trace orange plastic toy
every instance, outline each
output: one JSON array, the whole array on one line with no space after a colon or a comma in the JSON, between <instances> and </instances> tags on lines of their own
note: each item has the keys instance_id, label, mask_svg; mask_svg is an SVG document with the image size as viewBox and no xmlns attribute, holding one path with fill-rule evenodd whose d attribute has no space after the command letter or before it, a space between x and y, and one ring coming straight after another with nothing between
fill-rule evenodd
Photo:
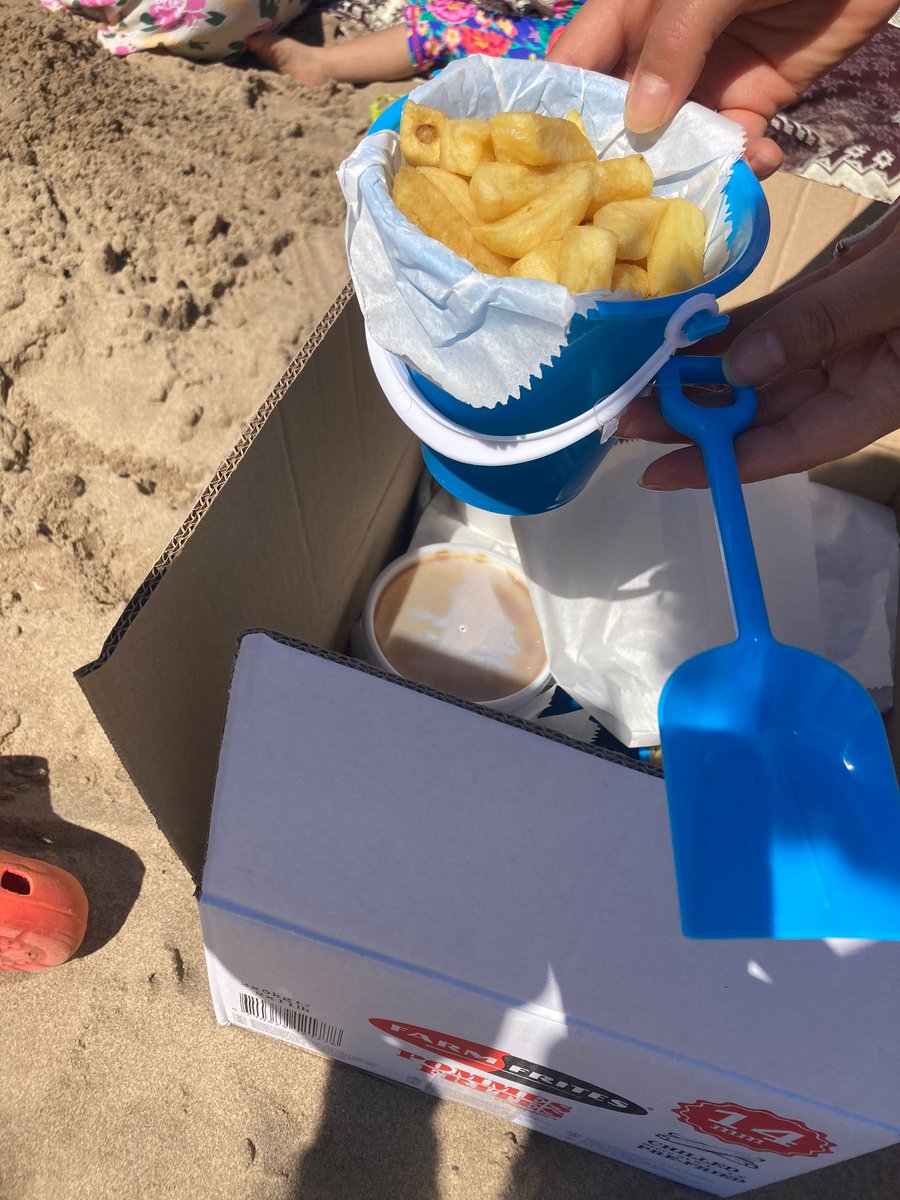
<instances>
[{"instance_id":1,"label":"orange plastic toy","mask_svg":"<svg viewBox=\"0 0 900 1200\"><path fill-rule=\"evenodd\" d=\"M0 850L0 969L19 970L38 970L58 965L68 960L79 948L86 930L88 902L81 884L68 872L44 862L22 857Z\"/></svg>"}]
</instances>

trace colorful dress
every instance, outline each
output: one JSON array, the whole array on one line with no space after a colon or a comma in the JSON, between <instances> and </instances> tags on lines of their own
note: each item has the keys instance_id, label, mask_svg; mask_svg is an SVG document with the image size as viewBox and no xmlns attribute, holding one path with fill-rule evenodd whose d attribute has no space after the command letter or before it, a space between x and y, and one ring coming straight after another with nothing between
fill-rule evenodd
<instances>
[{"instance_id":1,"label":"colorful dress","mask_svg":"<svg viewBox=\"0 0 900 1200\"><path fill-rule=\"evenodd\" d=\"M410 54L414 67L421 72L443 62L473 54L522 59L544 59L564 28L581 6L582 0L553 0L552 15L545 16L533 11L523 15L493 11L459 0L433 0L424 6L411 5L405 9Z\"/></svg>"},{"instance_id":2,"label":"colorful dress","mask_svg":"<svg viewBox=\"0 0 900 1200\"><path fill-rule=\"evenodd\" d=\"M279 31L310 8L312 0L39 0L45 9L70 11L99 21L97 35L101 45L120 57L141 50L165 50L196 60L219 60L245 50L245 38L259 31ZM404 10L412 64L419 72L437 64L474 53L519 58L543 58L583 0L485 0L485 8L455 0L438 0L425 6L410 6ZM332 9L359 27L374 29L386 27L400 8L383 0L327 0L317 6Z\"/></svg>"},{"instance_id":3,"label":"colorful dress","mask_svg":"<svg viewBox=\"0 0 900 1200\"><path fill-rule=\"evenodd\" d=\"M218 60L245 50L245 39L255 32L279 30L310 8L310 0L112 0L40 0L42 7L68 11L93 18L101 23L97 33L99 43L116 55L123 56L141 50L167 50L185 57L200 60Z\"/></svg>"}]
</instances>

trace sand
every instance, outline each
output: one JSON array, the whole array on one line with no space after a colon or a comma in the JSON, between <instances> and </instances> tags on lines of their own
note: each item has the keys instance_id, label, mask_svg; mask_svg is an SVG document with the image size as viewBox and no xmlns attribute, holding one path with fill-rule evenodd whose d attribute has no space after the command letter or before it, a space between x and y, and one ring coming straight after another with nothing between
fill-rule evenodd
<instances>
[{"instance_id":1,"label":"sand","mask_svg":"<svg viewBox=\"0 0 900 1200\"><path fill-rule=\"evenodd\" d=\"M335 88L315 95L251 66L197 65L143 54L120 62L96 46L88 23L13 0L0 0L4 71L0 79L0 548L4 568L0 580L0 846L67 866L81 878L91 900L91 925L79 958L45 974L0 973L0 1197L4 1200L359 1198L559 1200L602 1196L658 1200L687 1196L686 1190L456 1106L445 1106L263 1038L216 1026L209 1003L192 885L133 789L72 679L72 670L93 658L117 615L250 415L343 282L342 205L333 169L367 127L372 96L405 87ZM898 1156L886 1152L765 1193L773 1199L894 1196Z\"/></svg>"}]
</instances>

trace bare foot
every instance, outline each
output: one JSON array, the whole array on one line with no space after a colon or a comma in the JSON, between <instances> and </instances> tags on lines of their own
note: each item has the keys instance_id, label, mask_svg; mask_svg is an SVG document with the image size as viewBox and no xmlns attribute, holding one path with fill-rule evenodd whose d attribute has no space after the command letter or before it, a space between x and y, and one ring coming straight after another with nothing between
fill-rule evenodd
<instances>
[{"instance_id":1,"label":"bare foot","mask_svg":"<svg viewBox=\"0 0 900 1200\"><path fill-rule=\"evenodd\" d=\"M324 48L309 46L292 38L276 34L258 33L246 39L246 45L269 66L280 73L290 76L308 88L320 88L331 78L325 69L322 59Z\"/></svg>"}]
</instances>

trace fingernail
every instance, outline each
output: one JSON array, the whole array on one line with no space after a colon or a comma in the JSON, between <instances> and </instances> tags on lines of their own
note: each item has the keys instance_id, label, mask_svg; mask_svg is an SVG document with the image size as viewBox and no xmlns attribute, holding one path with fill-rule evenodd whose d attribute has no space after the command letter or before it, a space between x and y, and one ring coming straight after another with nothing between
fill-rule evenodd
<instances>
[{"instance_id":1,"label":"fingernail","mask_svg":"<svg viewBox=\"0 0 900 1200\"><path fill-rule=\"evenodd\" d=\"M764 180L768 178L779 170L783 161L783 155L774 152L770 153L765 150L761 150L748 157L749 164L755 176L760 180Z\"/></svg>"},{"instance_id":2,"label":"fingernail","mask_svg":"<svg viewBox=\"0 0 900 1200\"><path fill-rule=\"evenodd\" d=\"M671 85L661 77L648 73L642 73L631 83L626 100L625 111L625 123L628 129L635 133L649 133L655 131L664 123L672 97Z\"/></svg>"},{"instance_id":3,"label":"fingernail","mask_svg":"<svg viewBox=\"0 0 900 1200\"><path fill-rule=\"evenodd\" d=\"M654 484L656 483L646 481L643 476L638 482L640 487L645 490L657 491L660 490L666 490L662 485Z\"/></svg>"},{"instance_id":4,"label":"fingernail","mask_svg":"<svg viewBox=\"0 0 900 1200\"><path fill-rule=\"evenodd\" d=\"M786 355L781 343L775 333L769 330L762 330L738 340L726 355L723 364L726 377L730 384L738 386L751 386L764 383L784 368L787 362Z\"/></svg>"}]
</instances>

